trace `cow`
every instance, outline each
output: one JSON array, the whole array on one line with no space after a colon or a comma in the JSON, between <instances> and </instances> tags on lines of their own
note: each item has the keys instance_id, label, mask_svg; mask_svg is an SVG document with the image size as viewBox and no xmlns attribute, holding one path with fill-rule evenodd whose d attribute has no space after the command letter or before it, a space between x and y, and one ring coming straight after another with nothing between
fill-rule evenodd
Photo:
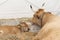
<instances>
[{"instance_id":1,"label":"cow","mask_svg":"<svg viewBox=\"0 0 60 40\"><path fill-rule=\"evenodd\" d=\"M11 39L13 39L14 40L12 37L12 35L13 37L16 37L15 40L20 39L20 40L24 40L26 38L26 35L24 34L24 32L28 32L29 31L28 25L25 22L22 22L19 24L15 26L11 26L11 25L0 25L0 39L1 37L3 38L4 36L8 37L7 39L8 40L8 39L10 40L9 37L11 37ZM7 38L4 38L4 40ZM5 35L3 36L3 35ZM18 38L16 39L16 38Z\"/></svg>"},{"instance_id":2,"label":"cow","mask_svg":"<svg viewBox=\"0 0 60 40\"><path fill-rule=\"evenodd\" d=\"M43 9L38 9L40 10L36 11L34 15L33 14L32 22L35 24L39 25L41 28L35 37L34 36L32 40L60 40L60 17L51 13L52 12L48 12Z\"/></svg>"},{"instance_id":3,"label":"cow","mask_svg":"<svg viewBox=\"0 0 60 40\"><path fill-rule=\"evenodd\" d=\"M19 30L21 32L28 32L29 30L29 29L28 25L24 22L20 22L20 24L14 26L8 25L0 25L0 30L3 29L1 30L6 30L7 33L7 31L11 33L12 30L13 31L13 30L17 32L19 32L16 30ZM14 33L15 32L13 32L13 33ZM11 31L10 31L10 30L11 30Z\"/></svg>"}]
</instances>

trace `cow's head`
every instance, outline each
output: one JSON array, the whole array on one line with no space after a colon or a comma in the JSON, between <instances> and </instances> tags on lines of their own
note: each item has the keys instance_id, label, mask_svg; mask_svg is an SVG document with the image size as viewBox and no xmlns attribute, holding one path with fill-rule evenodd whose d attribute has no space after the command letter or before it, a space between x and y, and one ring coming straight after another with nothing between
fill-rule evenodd
<instances>
[{"instance_id":1,"label":"cow's head","mask_svg":"<svg viewBox=\"0 0 60 40\"><path fill-rule=\"evenodd\" d=\"M21 24L17 25L21 32L28 32L30 30L28 26L25 22L21 22L19 23Z\"/></svg>"},{"instance_id":2,"label":"cow's head","mask_svg":"<svg viewBox=\"0 0 60 40\"><path fill-rule=\"evenodd\" d=\"M42 25L43 27L46 22L47 22L48 18L48 16L52 13L48 12L45 12L44 9L39 9L38 12L37 10L33 16L32 21L33 23L38 25L42 27Z\"/></svg>"}]
</instances>

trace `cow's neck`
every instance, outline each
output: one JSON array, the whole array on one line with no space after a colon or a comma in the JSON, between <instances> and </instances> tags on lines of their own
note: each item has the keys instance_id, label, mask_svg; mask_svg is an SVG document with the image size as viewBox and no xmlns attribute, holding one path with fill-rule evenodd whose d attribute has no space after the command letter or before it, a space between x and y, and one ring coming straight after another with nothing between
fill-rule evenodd
<instances>
[{"instance_id":1,"label":"cow's neck","mask_svg":"<svg viewBox=\"0 0 60 40\"><path fill-rule=\"evenodd\" d=\"M43 17L42 24L43 26L47 23L51 21L55 16L56 15L50 14L45 14Z\"/></svg>"}]
</instances>

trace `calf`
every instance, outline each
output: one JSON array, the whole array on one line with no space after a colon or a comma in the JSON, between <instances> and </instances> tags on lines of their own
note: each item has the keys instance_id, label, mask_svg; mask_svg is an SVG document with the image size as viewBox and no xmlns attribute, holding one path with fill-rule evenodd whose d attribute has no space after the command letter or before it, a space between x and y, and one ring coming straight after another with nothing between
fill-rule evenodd
<instances>
[{"instance_id":1,"label":"calf","mask_svg":"<svg viewBox=\"0 0 60 40\"><path fill-rule=\"evenodd\" d=\"M14 33L15 32L19 32L17 31L22 32L28 32L29 31L29 27L28 26L25 22L21 22L21 23L15 26L6 25L0 26L0 30L4 30L4 31L8 32L12 33L11 32ZM12 31L13 31L14 32L12 32Z\"/></svg>"}]
</instances>

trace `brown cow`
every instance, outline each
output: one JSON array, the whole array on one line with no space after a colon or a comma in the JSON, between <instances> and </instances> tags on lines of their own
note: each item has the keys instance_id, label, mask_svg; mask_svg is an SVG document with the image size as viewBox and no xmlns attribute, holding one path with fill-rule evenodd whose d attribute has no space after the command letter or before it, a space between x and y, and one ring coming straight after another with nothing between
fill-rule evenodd
<instances>
[{"instance_id":1,"label":"brown cow","mask_svg":"<svg viewBox=\"0 0 60 40\"><path fill-rule=\"evenodd\" d=\"M4 25L0 26L0 39L2 37L3 38L5 36L7 36L3 39L5 40L6 38L7 37L8 37L7 40L9 39L10 40L9 38L10 36L12 40L12 38L12 36L20 39L20 40L24 40L26 35L25 36L24 32L28 32L29 30L28 26L25 22L21 22L19 25L15 26ZM13 39L13 40L17 40L18 39ZM4 35L4 36L3 36L3 35Z\"/></svg>"},{"instance_id":2,"label":"brown cow","mask_svg":"<svg viewBox=\"0 0 60 40\"><path fill-rule=\"evenodd\" d=\"M35 24L40 25L38 26L42 27L40 31L38 33L32 40L60 40L60 17L57 16L52 14L49 12L45 12L44 9L39 9L34 15L33 19L32 17L32 22Z\"/></svg>"},{"instance_id":3,"label":"brown cow","mask_svg":"<svg viewBox=\"0 0 60 40\"><path fill-rule=\"evenodd\" d=\"M4 25L0 26L0 30L5 30L3 31L10 32L11 34L12 30L14 34L14 30L16 32L18 32L18 30L21 32L28 32L29 31L29 27L28 26L25 22L21 22L21 23L15 26Z\"/></svg>"}]
</instances>

